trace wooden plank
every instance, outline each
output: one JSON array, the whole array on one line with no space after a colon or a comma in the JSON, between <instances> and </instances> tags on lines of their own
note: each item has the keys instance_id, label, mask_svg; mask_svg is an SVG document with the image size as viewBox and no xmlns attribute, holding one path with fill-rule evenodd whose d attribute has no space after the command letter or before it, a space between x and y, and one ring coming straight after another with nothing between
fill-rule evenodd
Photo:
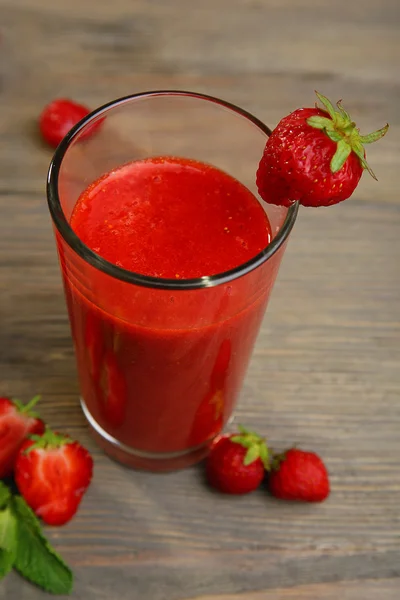
<instances>
[{"instance_id":1,"label":"wooden plank","mask_svg":"<svg viewBox=\"0 0 400 600\"><path fill-rule=\"evenodd\" d=\"M73 567L77 577L74 597L86 600L117 597L121 600L260 600L302 598L309 600L397 598L399 593L400 535L399 498L400 354L400 249L397 168L400 159L399 76L400 41L398 35L400 12L397 0L348 4L343 0L331 4L309 0L208 0L192 8L181 0L166 2L116 0L112 3L34 0L0 0L0 135L0 392L27 399L37 392L43 395L42 415L56 428L66 429L86 443L95 456L95 479L76 518L64 529L48 529L49 537ZM223 498L204 488L200 468L162 476L131 472L107 459L92 442L79 407L75 365L44 188L45 177L51 153L37 138L35 120L44 103L56 95L69 95L94 107L117 96L155 88L192 89L222 97L243 106L273 126L287 111L314 101L314 87L335 99L341 96L366 132L390 120L388 138L367 150L370 161L379 178L379 184L365 176L353 199L327 210L303 210L296 224L257 344L236 417L267 432L272 445L280 449L293 442L319 451L327 461L333 485L329 502L317 507L287 505L272 500L263 489L245 498ZM0 599L41 600L45 595L12 574L0 585ZM240 160L240 146L230 150Z\"/></svg>"},{"instance_id":2,"label":"wooden plank","mask_svg":"<svg viewBox=\"0 0 400 600\"><path fill-rule=\"evenodd\" d=\"M242 594L210 596L202 596L190 600L239 600L244 597L247 600L338 600L361 600L374 600L378 597L387 600L397 600L399 592L399 580L387 580L385 581L370 581L367 589L358 583L352 582L304 586L299 586L295 588L278 589L271 592L259 592L242 595Z\"/></svg>"}]
</instances>

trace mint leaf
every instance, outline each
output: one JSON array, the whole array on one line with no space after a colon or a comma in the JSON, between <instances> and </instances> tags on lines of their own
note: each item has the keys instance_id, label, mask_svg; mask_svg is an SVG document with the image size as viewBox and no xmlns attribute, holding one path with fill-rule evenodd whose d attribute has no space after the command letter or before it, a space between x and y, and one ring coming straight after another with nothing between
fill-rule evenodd
<instances>
[{"instance_id":1,"label":"mint leaf","mask_svg":"<svg viewBox=\"0 0 400 600\"><path fill-rule=\"evenodd\" d=\"M70 569L52 547L41 531L40 522L21 496L15 496L12 501L13 512L17 518L17 535L18 543L14 567L27 579L49 592L55 594L68 594L72 591L73 581L73 575Z\"/></svg>"},{"instance_id":2,"label":"mint leaf","mask_svg":"<svg viewBox=\"0 0 400 600\"><path fill-rule=\"evenodd\" d=\"M8 486L3 483L4 482L0 481L0 509L5 507L7 503L11 496L10 490L9 490Z\"/></svg>"},{"instance_id":3,"label":"mint leaf","mask_svg":"<svg viewBox=\"0 0 400 600\"><path fill-rule=\"evenodd\" d=\"M17 545L17 536L16 519L10 507L7 507L0 512L0 579L4 577L13 567L16 555Z\"/></svg>"},{"instance_id":4,"label":"mint leaf","mask_svg":"<svg viewBox=\"0 0 400 600\"><path fill-rule=\"evenodd\" d=\"M41 522L40 521L34 512L25 501L23 497L19 495L15 495L12 500L13 509L16 514L18 518L22 518L23 520L27 521L32 529L39 534L43 533L42 532Z\"/></svg>"}]
</instances>

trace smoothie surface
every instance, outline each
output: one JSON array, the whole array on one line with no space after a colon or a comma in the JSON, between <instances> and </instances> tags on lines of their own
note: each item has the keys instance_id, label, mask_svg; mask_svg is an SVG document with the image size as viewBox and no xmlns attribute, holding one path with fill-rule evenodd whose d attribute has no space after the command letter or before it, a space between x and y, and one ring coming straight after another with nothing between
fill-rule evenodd
<instances>
[{"instance_id":1,"label":"smoothie surface","mask_svg":"<svg viewBox=\"0 0 400 600\"><path fill-rule=\"evenodd\" d=\"M234 178L213 166L185 158L167 157L156 157L126 164L106 174L89 186L80 197L71 216L71 226L80 239L92 250L113 264L141 274L155 277L184 279L215 275L239 266L255 256L269 244L271 232L268 219L260 203L246 187Z\"/></svg>"}]
</instances>

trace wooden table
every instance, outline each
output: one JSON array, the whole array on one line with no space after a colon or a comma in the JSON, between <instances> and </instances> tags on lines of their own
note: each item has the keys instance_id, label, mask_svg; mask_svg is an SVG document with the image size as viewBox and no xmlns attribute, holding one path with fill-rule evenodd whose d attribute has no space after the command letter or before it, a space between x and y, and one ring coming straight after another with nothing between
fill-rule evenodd
<instances>
[{"instance_id":1,"label":"wooden table","mask_svg":"<svg viewBox=\"0 0 400 600\"><path fill-rule=\"evenodd\" d=\"M0 392L27 399L37 392L43 395L42 412L54 428L64 428L87 444L95 458L96 476L76 518L64 528L46 530L51 540L74 569L76 580L73 597L82 600L293 600L397 600L400 595L400 367L400 208L398 192L400 119L399 114L400 6L397 0L355 2L311 0L115 0L106 3L95 0L0 0L0 316ZM314 88L336 100L341 96L365 133L390 121L389 136L367 150L380 183L365 175L352 200L327 210L301 210L251 363L238 410L240 419L267 432L273 446L281 448L293 442L321 453L330 468L332 487L331 499L319 506L289 505L272 500L263 490L242 498L216 496L203 486L198 468L160 476L129 471L106 458L92 442L78 404L78 386L70 336L44 188L51 151L38 140L35 120L46 101L65 94L94 107L119 96L156 88L190 89L216 95L245 107L273 127L286 112L314 102ZM0 584L0 599L39 600L48 596L12 574Z\"/></svg>"}]
</instances>

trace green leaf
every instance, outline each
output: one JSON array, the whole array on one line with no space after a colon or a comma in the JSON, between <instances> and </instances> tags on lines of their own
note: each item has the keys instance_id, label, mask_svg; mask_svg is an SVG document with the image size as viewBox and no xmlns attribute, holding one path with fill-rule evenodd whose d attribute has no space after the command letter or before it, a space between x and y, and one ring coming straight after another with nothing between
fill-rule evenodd
<instances>
[{"instance_id":1,"label":"green leaf","mask_svg":"<svg viewBox=\"0 0 400 600\"><path fill-rule=\"evenodd\" d=\"M327 97L324 96L316 91L315 93L320 101L324 106L331 117L334 121L337 115L337 112L332 104Z\"/></svg>"},{"instance_id":2,"label":"green leaf","mask_svg":"<svg viewBox=\"0 0 400 600\"><path fill-rule=\"evenodd\" d=\"M18 546L14 565L21 575L50 593L57 594L68 594L72 591L73 581L73 574L42 533L39 520L25 502L21 496L14 496L12 504L14 513L17 518L17 532Z\"/></svg>"},{"instance_id":3,"label":"green leaf","mask_svg":"<svg viewBox=\"0 0 400 600\"><path fill-rule=\"evenodd\" d=\"M17 548L17 524L16 519L10 507L7 507L0 512L0 579L4 577L12 568L14 564Z\"/></svg>"},{"instance_id":4,"label":"green leaf","mask_svg":"<svg viewBox=\"0 0 400 600\"><path fill-rule=\"evenodd\" d=\"M231 436L231 441L235 443L239 444L244 447L247 448L251 447L254 443L254 440L249 436L240 435L236 435L232 437Z\"/></svg>"},{"instance_id":5,"label":"green leaf","mask_svg":"<svg viewBox=\"0 0 400 600\"><path fill-rule=\"evenodd\" d=\"M351 118L348 112L346 111L342 105L342 101L340 99L337 103L337 106L343 118L351 122Z\"/></svg>"},{"instance_id":6,"label":"green leaf","mask_svg":"<svg viewBox=\"0 0 400 600\"><path fill-rule=\"evenodd\" d=\"M264 467L267 471L270 470L270 461L269 452L267 447L265 443L262 443L260 447L260 457L264 466Z\"/></svg>"},{"instance_id":7,"label":"green leaf","mask_svg":"<svg viewBox=\"0 0 400 600\"><path fill-rule=\"evenodd\" d=\"M387 133L390 124L386 124L384 127L374 132L365 135L359 136L359 140L363 143L372 143L380 139Z\"/></svg>"},{"instance_id":8,"label":"green leaf","mask_svg":"<svg viewBox=\"0 0 400 600\"><path fill-rule=\"evenodd\" d=\"M352 150L351 146L344 140L341 140L337 145L337 149L331 161L330 167L332 173L338 172L343 166L346 161Z\"/></svg>"},{"instance_id":9,"label":"green leaf","mask_svg":"<svg viewBox=\"0 0 400 600\"><path fill-rule=\"evenodd\" d=\"M314 128L322 130L332 128L333 126L333 121L330 119L326 117L317 116L314 116L310 117L306 120L307 124Z\"/></svg>"},{"instance_id":10,"label":"green leaf","mask_svg":"<svg viewBox=\"0 0 400 600\"><path fill-rule=\"evenodd\" d=\"M243 462L244 466L248 466L260 457L260 446L257 444L252 446L248 449Z\"/></svg>"},{"instance_id":11,"label":"green leaf","mask_svg":"<svg viewBox=\"0 0 400 600\"><path fill-rule=\"evenodd\" d=\"M252 435L253 433L242 425L240 424L238 424L238 429L240 433L248 435Z\"/></svg>"},{"instance_id":12,"label":"green leaf","mask_svg":"<svg viewBox=\"0 0 400 600\"><path fill-rule=\"evenodd\" d=\"M378 179L368 164L365 158L365 151L363 146L361 142L359 141L355 141L357 142L353 142L353 150L356 154L358 157L364 169L366 169L372 177L376 180Z\"/></svg>"},{"instance_id":13,"label":"green leaf","mask_svg":"<svg viewBox=\"0 0 400 600\"><path fill-rule=\"evenodd\" d=\"M36 395L30 400L28 404L24 405L21 405L20 410L21 413L26 414L32 417L37 418L39 417L38 413L34 412L33 411L33 407L34 408L41 398L41 396L40 395Z\"/></svg>"},{"instance_id":14,"label":"green leaf","mask_svg":"<svg viewBox=\"0 0 400 600\"><path fill-rule=\"evenodd\" d=\"M34 443L25 449L23 453L28 454L34 450L39 449L46 449L50 448L52 449L59 448L67 444L73 444L74 440L67 436L54 432L47 426L44 433L39 435L37 434L33 434L29 436Z\"/></svg>"},{"instance_id":15,"label":"green leaf","mask_svg":"<svg viewBox=\"0 0 400 600\"><path fill-rule=\"evenodd\" d=\"M343 136L338 132L334 130L325 130L325 132L331 140L335 142L339 142L343 140Z\"/></svg>"},{"instance_id":16,"label":"green leaf","mask_svg":"<svg viewBox=\"0 0 400 600\"><path fill-rule=\"evenodd\" d=\"M5 507L9 500L11 496L10 490L9 489L7 485L5 485L1 480L0 482L0 509Z\"/></svg>"},{"instance_id":17,"label":"green leaf","mask_svg":"<svg viewBox=\"0 0 400 600\"><path fill-rule=\"evenodd\" d=\"M41 523L39 519L33 511L26 502L23 497L19 495L15 495L12 500L12 507L17 517L22 519L29 523L30 527L37 533L41 534L42 530Z\"/></svg>"}]
</instances>

